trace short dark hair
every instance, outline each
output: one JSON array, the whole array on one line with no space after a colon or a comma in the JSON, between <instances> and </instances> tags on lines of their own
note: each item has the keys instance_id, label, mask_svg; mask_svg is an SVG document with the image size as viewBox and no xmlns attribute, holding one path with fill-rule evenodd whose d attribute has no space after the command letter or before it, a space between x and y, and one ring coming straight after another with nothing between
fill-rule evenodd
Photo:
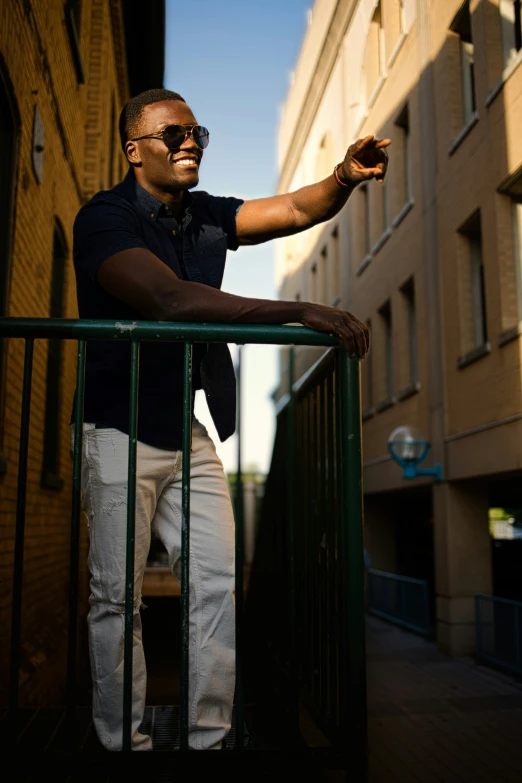
<instances>
[{"instance_id":1,"label":"short dark hair","mask_svg":"<svg viewBox=\"0 0 522 783\"><path fill-rule=\"evenodd\" d=\"M138 94L129 100L122 109L119 120L119 130L121 143L123 150L125 147L125 143L139 132L138 127L144 108L149 105L168 100L173 100L186 102L181 95L176 92L161 88L159 89L151 89Z\"/></svg>"}]
</instances>

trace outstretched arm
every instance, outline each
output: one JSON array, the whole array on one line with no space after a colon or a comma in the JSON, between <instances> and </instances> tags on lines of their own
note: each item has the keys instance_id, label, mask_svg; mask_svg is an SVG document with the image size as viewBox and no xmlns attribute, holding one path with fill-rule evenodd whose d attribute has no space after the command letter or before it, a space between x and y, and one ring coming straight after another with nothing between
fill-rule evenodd
<instances>
[{"instance_id":1,"label":"outstretched arm","mask_svg":"<svg viewBox=\"0 0 522 783\"><path fill-rule=\"evenodd\" d=\"M229 294L203 284L181 280L153 253L143 247L120 251L107 259L101 265L97 274L97 281L113 296L129 304L146 318L170 321L257 324L276 324L298 323L316 330L338 335L351 355L358 354L361 359L366 356L369 345L369 335L367 327L348 312L310 303L248 298Z\"/></svg>"},{"instance_id":2,"label":"outstretched arm","mask_svg":"<svg viewBox=\"0 0 522 783\"><path fill-rule=\"evenodd\" d=\"M339 212L356 186L361 182L375 178L380 184L384 181L388 163L387 147L391 142L390 138L379 140L372 136L366 136L350 146L343 161L336 168L336 173L317 183L302 188L292 193L255 200L246 201L239 211L236 220L237 237L240 245L258 244L272 239L297 233L329 219Z\"/></svg>"}]
</instances>

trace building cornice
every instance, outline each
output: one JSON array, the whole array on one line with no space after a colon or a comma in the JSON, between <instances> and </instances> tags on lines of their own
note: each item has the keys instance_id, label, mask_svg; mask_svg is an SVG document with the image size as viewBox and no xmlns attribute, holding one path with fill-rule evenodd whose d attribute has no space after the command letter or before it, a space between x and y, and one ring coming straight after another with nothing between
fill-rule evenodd
<instances>
[{"instance_id":1,"label":"building cornice","mask_svg":"<svg viewBox=\"0 0 522 783\"><path fill-rule=\"evenodd\" d=\"M344 37L352 18L357 5L357 0L339 0L323 43L316 68L302 102L300 112L295 118L293 139L281 168L278 184L278 193L283 193L288 191L293 174L296 168L304 145L311 128L329 79L335 64Z\"/></svg>"}]
</instances>

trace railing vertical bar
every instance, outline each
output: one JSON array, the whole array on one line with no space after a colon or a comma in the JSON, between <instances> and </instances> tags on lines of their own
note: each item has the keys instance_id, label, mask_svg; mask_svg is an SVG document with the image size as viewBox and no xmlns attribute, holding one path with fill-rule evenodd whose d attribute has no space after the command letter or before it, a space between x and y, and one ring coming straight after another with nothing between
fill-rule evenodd
<instances>
[{"instance_id":1,"label":"railing vertical bar","mask_svg":"<svg viewBox=\"0 0 522 783\"><path fill-rule=\"evenodd\" d=\"M360 397L360 362L350 358L342 346L339 350L339 392L338 407L340 418L340 488L342 500L341 541L342 566L344 573L343 603L344 619L344 687L342 691L342 733L346 742L346 774L364 782L368 780L367 748L367 720L364 599L362 459Z\"/></svg>"},{"instance_id":2,"label":"railing vertical bar","mask_svg":"<svg viewBox=\"0 0 522 783\"><path fill-rule=\"evenodd\" d=\"M319 471L318 427L317 420L319 411L317 386L313 388L312 395L312 439L311 446L313 471L311 478L311 484L313 488L313 500L312 569L312 584L313 588L312 599L313 613L312 662L312 669L314 708L318 709L320 705L320 679L319 675L320 667L319 655L321 632L320 587L319 583L320 573L319 568L321 539L320 526L321 511L319 505L320 490L318 485L317 476Z\"/></svg>"},{"instance_id":3,"label":"railing vertical bar","mask_svg":"<svg viewBox=\"0 0 522 783\"><path fill-rule=\"evenodd\" d=\"M295 476L296 468L295 464L296 456L295 442L296 436L296 408L295 395L293 390L295 366L295 351L294 346L289 346L289 358L288 375L290 398L287 409L286 425L287 459L287 504L288 546L289 609L289 640L288 651L290 682L289 697L290 701L289 708L290 730L293 734L297 734L299 725L298 700L298 685L296 665L296 619L295 536L295 489L296 483Z\"/></svg>"},{"instance_id":4,"label":"railing vertical bar","mask_svg":"<svg viewBox=\"0 0 522 783\"><path fill-rule=\"evenodd\" d=\"M328 697L327 679L328 661L328 610L326 581L327 577L327 530L328 504L326 474L326 439L325 394L326 382L324 378L319 385L320 402L319 415L319 448L320 478L320 517L321 523L320 530L321 536L319 552L320 600L320 702L321 712L323 716L327 711Z\"/></svg>"},{"instance_id":5,"label":"railing vertical bar","mask_svg":"<svg viewBox=\"0 0 522 783\"><path fill-rule=\"evenodd\" d=\"M482 641L481 614L480 609L480 601L479 597L475 594L474 604L475 602L475 618L476 640L476 657L477 661L481 661Z\"/></svg>"},{"instance_id":6,"label":"railing vertical bar","mask_svg":"<svg viewBox=\"0 0 522 783\"><path fill-rule=\"evenodd\" d=\"M310 698L311 692L310 671L311 625L310 608L311 580L309 550L311 513L310 508L311 503L310 490L310 459L311 461L309 428L310 422L310 410L309 395L305 394L301 399L303 444L307 444L302 453L302 495L303 501L302 530L300 535L302 542L302 568L303 574L302 587L303 591L302 604L305 609L303 620L302 642L300 648L301 670L301 679L308 698Z\"/></svg>"},{"instance_id":7,"label":"railing vertical bar","mask_svg":"<svg viewBox=\"0 0 522 783\"><path fill-rule=\"evenodd\" d=\"M74 724L76 705L77 653L78 595L80 532L82 452L85 372L86 340L79 340L78 345L74 423L73 467L72 486L69 594L68 621L67 678L66 693L66 724L71 732Z\"/></svg>"},{"instance_id":8,"label":"railing vertical bar","mask_svg":"<svg viewBox=\"0 0 522 783\"><path fill-rule=\"evenodd\" d=\"M514 605L515 623L515 664L517 673L519 676L522 675L522 665L520 645L520 608Z\"/></svg>"},{"instance_id":9,"label":"railing vertical bar","mask_svg":"<svg viewBox=\"0 0 522 783\"><path fill-rule=\"evenodd\" d=\"M328 596L327 626L329 643L328 658L328 712L330 720L335 717L336 707L337 679L336 673L337 663L336 652L337 639L336 626L337 608L335 600L336 593L335 589L336 581L335 542L335 485L334 462L334 429L333 406L334 402L333 395L333 375L329 373L326 380L326 420L328 468L327 472L328 500L328 516L327 539Z\"/></svg>"},{"instance_id":10,"label":"railing vertical bar","mask_svg":"<svg viewBox=\"0 0 522 783\"><path fill-rule=\"evenodd\" d=\"M27 338L25 344L24 369L22 395L17 495L16 510L16 523L13 574L13 589L11 623L10 658L10 674L8 700L9 723L16 739L17 733L17 718L19 698L19 669L20 663L22 598L23 588L23 571L26 507L27 471L30 417L31 389L33 365L34 339Z\"/></svg>"},{"instance_id":11,"label":"railing vertical bar","mask_svg":"<svg viewBox=\"0 0 522 783\"><path fill-rule=\"evenodd\" d=\"M238 345L237 382L237 461L235 507L235 597L236 671L235 706L236 734L235 749L241 751L244 747L244 696L242 678L243 630L244 608L244 508L242 472L241 442L242 438L241 421L241 379L242 347Z\"/></svg>"},{"instance_id":12,"label":"railing vertical bar","mask_svg":"<svg viewBox=\"0 0 522 783\"><path fill-rule=\"evenodd\" d=\"M314 639L313 592L314 588L313 579L314 572L313 551L314 529L313 531L314 512L313 505L314 501L313 492L313 465L314 459L312 437L312 418L313 414L312 393L308 392L306 397L307 403L307 466L306 487L307 502L306 527L306 560L308 593L307 597L308 615L307 628L306 659L307 670L306 675L309 700L313 701L314 688L313 673L313 649Z\"/></svg>"},{"instance_id":13,"label":"railing vertical bar","mask_svg":"<svg viewBox=\"0 0 522 783\"><path fill-rule=\"evenodd\" d=\"M183 423L182 446L182 516L181 549L182 566L181 573L181 670L180 693L180 749L184 751L188 750L188 739L189 689L189 571L190 543L190 477L192 430L192 357L193 351L192 344L187 342L184 347Z\"/></svg>"},{"instance_id":14,"label":"railing vertical bar","mask_svg":"<svg viewBox=\"0 0 522 783\"><path fill-rule=\"evenodd\" d=\"M123 718L123 736L122 749L126 752L131 751L132 739L132 696L133 660L134 594L135 548L136 471L137 467L138 398L140 344L138 340L131 340L131 355L129 405L129 440L128 463L127 510L126 566L125 587L124 654Z\"/></svg>"}]
</instances>

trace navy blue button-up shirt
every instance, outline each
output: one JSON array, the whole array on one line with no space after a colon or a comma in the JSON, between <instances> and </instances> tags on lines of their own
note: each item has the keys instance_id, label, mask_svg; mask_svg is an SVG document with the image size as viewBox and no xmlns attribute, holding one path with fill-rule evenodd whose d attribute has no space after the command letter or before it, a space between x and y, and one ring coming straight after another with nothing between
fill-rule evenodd
<instances>
[{"instance_id":1,"label":"navy blue button-up shirt","mask_svg":"<svg viewBox=\"0 0 522 783\"><path fill-rule=\"evenodd\" d=\"M170 208L139 186L131 169L124 181L109 191L101 191L80 209L74 224L73 255L76 277L79 317L88 319L139 320L144 317L124 302L110 295L97 281L97 272L103 262L115 253L132 248L146 248L155 254L180 278L220 288L224 271L227 249L237 250L235 220L242 201L234 198L212 196L202 190L185 194L185 208L179 223L170 213ZM157 448L179 450L182 442L182 410L183 346L177 343L143 342L140 351L138 439ZM128 433L129 406L130 346L129 342L90 340L87 348L84 420L95 423L97 427L113 427ZM194 346L194 388L204 388L208 405L221 440L225 440L235 429L236 408L234 372L228 346L217 344Z\"/></svg>"}]
</instances>

